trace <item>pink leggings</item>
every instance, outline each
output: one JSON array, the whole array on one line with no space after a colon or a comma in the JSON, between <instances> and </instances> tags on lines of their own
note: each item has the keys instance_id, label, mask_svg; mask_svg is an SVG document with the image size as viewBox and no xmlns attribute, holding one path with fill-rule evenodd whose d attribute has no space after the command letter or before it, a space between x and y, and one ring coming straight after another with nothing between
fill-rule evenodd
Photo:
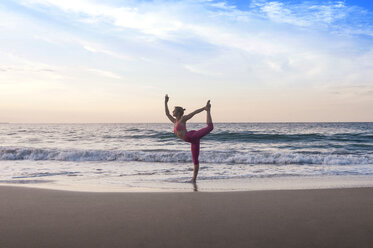
<instances>
[{"instance_id":1,"label":"pink leggings","mask_svg":"<svg viewBox=\"0 0 373 248\"><path fill-rule=\"evenodd\" d=\"M191 149L193 161L194 164L199 164L199 160L198 160L200 148L200 139L209 133L213 130L213 124L211 123L207 123L208 126L197 131L196 130L192 130L186 133L184 139L187 142L191 143Z\"/></svg>"}]
</instances>

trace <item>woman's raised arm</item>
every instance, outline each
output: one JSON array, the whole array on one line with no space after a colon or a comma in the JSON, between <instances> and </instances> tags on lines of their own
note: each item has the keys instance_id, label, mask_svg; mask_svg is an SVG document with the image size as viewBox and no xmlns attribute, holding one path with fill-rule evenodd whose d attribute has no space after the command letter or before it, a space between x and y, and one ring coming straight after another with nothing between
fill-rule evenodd
<instances>
[{"instance_id":1,"label":"woman's raised arm","mask_svg":"<svg viewBox=\"0 0 373 248\"><path fill-rule=\"evenodd\" d=\"M175 121L176 121L174 117L171 116L169 112L168 105L169 98L167 94L165 96L165 111L166 115L170 120L171 122L175 123Z\"/></svg>"},{"instance_id":2,"label":"woman's raised arm","mask_svg":"<svg viewBox=\"0 0 373 248\"><path fill-rule=\"evenodd\" d=\"M192 118L194 115L199 113L205 110L206 110L207 106L209 106L210 102L210 101L209 99L205 107L198 109L187 115L186 114L183 118L185 122L186 121Z\"/></svg>"}]
</instances>

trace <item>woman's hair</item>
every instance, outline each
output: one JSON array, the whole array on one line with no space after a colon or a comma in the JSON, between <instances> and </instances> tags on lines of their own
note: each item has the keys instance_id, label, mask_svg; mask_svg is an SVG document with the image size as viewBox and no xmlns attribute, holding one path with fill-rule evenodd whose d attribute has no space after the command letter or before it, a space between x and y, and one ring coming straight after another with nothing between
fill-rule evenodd
<instances>
[{"instance_id":1,"label":"woman's hair","mask_svg":"<svg viewBox=\"0 0 373 248\"><path fill-rule=\"evenodd\" d=\"M185 109L179 106L175 106L175 110L179 113L181 114L181 117L184 113Z\"/></svg>"}]
</instances>

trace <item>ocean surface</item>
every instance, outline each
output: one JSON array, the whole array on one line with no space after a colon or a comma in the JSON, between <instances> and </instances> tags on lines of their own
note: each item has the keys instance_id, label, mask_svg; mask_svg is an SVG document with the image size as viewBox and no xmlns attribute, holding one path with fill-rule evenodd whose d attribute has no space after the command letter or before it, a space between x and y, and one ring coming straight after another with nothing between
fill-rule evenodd
<instances>
[{"instance_id":1,"label":"ocean surface","mask_svg":"<svg viewBox=\"0 0 373 248\"><path fill-rule=\"evenodd\" d=\"M208 191L221 190L245 190L267 188L301 188L357 186L372 186L373 170L373 123L216 123L213 132L201 139L200 168L197 186L190 183L193 171L193 165L189 144L177 138L173 133L173 123L157 124L0 124L0 184L11 184L57 188L78 188L89 191L164 190L204 190ZM187 130L195 130L206 126L201 123L188 123Z\"/></svg>"}]
</instances>

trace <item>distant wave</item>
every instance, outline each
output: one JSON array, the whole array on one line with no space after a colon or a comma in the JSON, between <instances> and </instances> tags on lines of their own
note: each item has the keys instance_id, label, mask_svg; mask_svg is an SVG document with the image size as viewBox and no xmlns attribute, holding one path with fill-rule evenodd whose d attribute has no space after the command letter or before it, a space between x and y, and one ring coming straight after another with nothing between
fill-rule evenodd
<instances>
[{"instance_id":1,"label":"distant wave","mask_svg":"<svg viewBox=\"0 0 373 248\"><path fill-rule=\"evenodd\" d=\"M37 160L72 161L134 161L170 163L192 163L190 151L153 150L134 151L112 150L72 150L44 149L15 147L0 147L0 160ZM358 155L352 154L309 153L288 153L284 152L270 153L243 153L228 151L204 151L200 156L200 163L233 164L273 164L277 165L296 164L334 165L346 165L373 164L373 154Z\"/></svg>"},{"instance_id":2,"label":"distant wave","mask_svg":"<svg viewBox=\"0 0 373 248\"><path fill-rule=\"evenodd\" d=\"M318 133L301 134L267 133L258 133L247 131L243 132L226 132L212 133L205 138L220 141L229 141L252 142L267 142L271 143L288 142L316 142L321 141L325 142L329 141L340 142L345 142L368 143L373 144L373 135L362 133L340 133L327 135Z\"/></svg>"},{"instance_id":3,"label":"distant wave","mask_svg":"<svg viewBox=\"0 0 373 248\"><path fill-rule=\"evenodd\" d=\"M373 145L373 135L364 133L340 133L327 135L318 133L300 134L271 133L258 133L251 131L231 132L227 131L215 132L217 131L211 133L203 139L205 140L236 142L267 142L271 143L288 142L305 142L328 141L332 141L365 143L369 143ZM105 135L101 138L108 139L126 139L130 138L135 139L156 139L163 140L174 139L175 135L171 131L169 132L152 130L151 132L147 133L136 134L120 135Z\"/></svg>"}]
</instances>

